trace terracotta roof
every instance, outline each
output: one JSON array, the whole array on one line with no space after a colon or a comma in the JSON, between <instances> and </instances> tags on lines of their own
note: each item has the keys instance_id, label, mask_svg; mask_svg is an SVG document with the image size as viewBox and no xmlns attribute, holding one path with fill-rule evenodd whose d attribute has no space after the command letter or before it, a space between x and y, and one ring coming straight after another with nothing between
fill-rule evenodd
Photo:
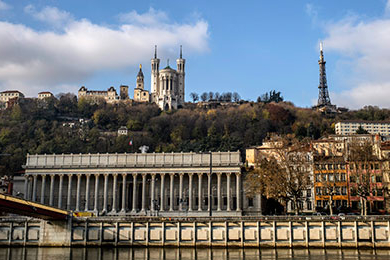
<instances>
[{"instance_id":1,"label":"terracotta roof","mask_svg":"<svg viewBox=\"0 0 390 260\"><path fill-rule=\"evenodd\" d=\"M8 90L0 92L1 93L18 93L23 94L19 91L15 90Z\"/></svg>"},{"instance_id":2,"label":"terracotta roof","mask_svg":"<svg viewBox=\"0 0 390 260\"><path fill-rule=\"evenodd\" d=\"M48 91L44 92L40 92L37 94L49 94L54 95L50 92L46 92Z\"/></svg>"}]
</instances>

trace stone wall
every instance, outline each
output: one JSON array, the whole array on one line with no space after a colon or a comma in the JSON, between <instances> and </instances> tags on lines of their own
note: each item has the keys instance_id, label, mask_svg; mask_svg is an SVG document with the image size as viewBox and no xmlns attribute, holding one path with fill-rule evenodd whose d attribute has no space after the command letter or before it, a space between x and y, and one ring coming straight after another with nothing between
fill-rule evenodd
<instances>
[{"instance_id":1,"label":"stone wall","mask_svg":"<svg viewBox=\"0 0 390 260\"><path fill-rule=\"evenodd\" d=\"M98 218L86 220L74 220L68 223L34 220L23 218L3 218L0 223L0 246L12 245L31 246L100 246L104 245L115 246L206 246L267 247L379 247L390 248L390 220L384 220L290 220L279 221L271 220L217 220L181 221L177 220L167 221L150 220L126 221L113 218L109 219Z\"/></svg>"}]
</instances>

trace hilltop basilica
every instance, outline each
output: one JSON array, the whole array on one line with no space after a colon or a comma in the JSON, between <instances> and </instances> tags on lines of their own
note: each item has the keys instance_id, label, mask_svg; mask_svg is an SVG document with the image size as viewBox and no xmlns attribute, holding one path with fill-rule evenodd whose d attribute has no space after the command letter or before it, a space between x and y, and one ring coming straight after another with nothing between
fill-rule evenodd
<instances>
[{"instance_id":1,"label":"hilltop basilica","mask_svg":"<svg viewBox=\"0 0 390 260\"><path fill-rule=\"evenodd\" d=\"M182 46L180 46L180 55L176 62L177 66L176 70L169 66L169 59L167 66L163 69L160 70L160 60L157 56L157 46L155 46L155 50L154 57L151 61L151 91L145 90L144 85L144 76L141 64L136 81L136 86L134 89L134 102L149 102L156 103L162 110L177 109L182 107L184 103L185 89L185 59L182 58ZM116 103L122 101L129 100L128 93L128 86L121 85L120 88L120 95L118 95L114 87L110 87L107 91L100 91L88 90L86 87L82 86L78 92L78 98L90 99L93 102L98 102L98 100L103 100L108 103Z\"/></svg>"}]
</instances>

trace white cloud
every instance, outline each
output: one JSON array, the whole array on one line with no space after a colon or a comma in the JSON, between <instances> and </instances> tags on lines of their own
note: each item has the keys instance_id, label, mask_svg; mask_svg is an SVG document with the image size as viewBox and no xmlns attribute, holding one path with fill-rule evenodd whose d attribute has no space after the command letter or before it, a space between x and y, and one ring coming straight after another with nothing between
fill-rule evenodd
<instances>
[{"instance_id":1,"label":"white cloud","mask_svg":"<svg viewBox=\"0 0 390 260\"><path fill-rule=\"evenodd\" d=\"M388 15L386 16L390 15L390 0L387 0L385 8L385 15Z\"/></svg>"},{"instance_id":2,"label":"white cloud","mask_svg":"<svg viewBox=\"0 0 390 260\"><path fill-rule=\"evenodd\" d=\"M325 29L327 34L325 41L326 51L333 51L338 53L342 57L337 63L338 74L345 74L347 78L343 79L347 85L339 92L332 93L336 104L353 108L358 108L367 105L375 105L383 107L390 107L388 99L390 92L390 19L385 17L373 20L366 21L356 16L352 17L348 17L336 23L327 24ZM386 6L390 7L390 0Z\"/></svg>"},{"instance_id":3,"label":"white cloud","mask_svg":"<svg viewBox=\"0 0 390 260\"><path fill-rule=\"evenodd\" d=\"M61 32L49 31L41 32L25 25L6 22L0 22L0 38L2 42L0 46L0 89L18 89L28 95L34 95L41 90L50 90L56 93L58 89L63 92L69 89L59 89L63 86L71 86L72 91L82 84L90 77L104 70L120 70L131 67L143 62L148 62L152 56L155 44L159 45L159 53L167 53L171 48L176 50L181 43L187 52L203 52L208 50L208 23L200 19L191 24L174 24L166 22L158 25L141 25L128 23L122 24L115 28L96 24L85 19L81 20L69 20L71 15L57 9L45 8L41 12L31 11L37 18L45 22L68 21ZM145 14L136 14L140 17L145 16L151 16L155 13L162 13L152 10ZM40 15L43 11L53 14L45 17Z\"/></svg>"},{"instance_id":4,"label":"white cloud","mask_svg":"<svg viewBox=\"0 0 390 260\"><path fill-rule=\"evenodd\" d=\"M31 5L27 5L24 9L25 12L29 14L34 18L39 21L45 22L55 27L61 27L72 21L73 21L73 19L72 15L68 12L57 9L59 8L49 6L45 7L40 11L36 10L35 6Z\"/></svg>"},{"instance_id":5,"label":"white cloud","mask_svg":"<svg viewBox=\"0 0 390 260\"><path fill-rule=\"evenodd\" d=\"M3 1L0 0L0 11L8 10L11 9L11 6Z\"/></svg>"},{"instance_id":6,"label":"white cloud","mask_svg":"<svg viewBox=\"0 0 390 260\"><path fill-rule=\"evenodd\" d=\"M135 11L134 10L128 13L120 14L119 17L120 21L124 22L125 23L130 23L148 25L158 25L156 26L162 25L162 23L166 22L169 20L167 15L165 12L156 10L152 8L151 7L147 13L140 14Z\"/></svg>"}]
</instances>

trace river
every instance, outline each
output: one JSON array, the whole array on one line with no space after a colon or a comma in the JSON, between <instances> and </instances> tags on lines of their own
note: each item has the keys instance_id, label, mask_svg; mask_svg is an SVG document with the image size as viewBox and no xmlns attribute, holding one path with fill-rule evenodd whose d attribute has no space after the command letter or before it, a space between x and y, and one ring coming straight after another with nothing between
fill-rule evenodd
<instances>
[{"instance_id":1,"label":"river","mask_svg":"<svg viewBox=\"0 0 390 260\"><path fill-rule=\"evenodd\" d=\"M26 247L2 247L0 250L0 259L9 260L44 260L48 259L61 260L76 259L87 260L116 260L120 259L143 260L153 260L196 259L201 260L205 259L209 260L242 259L250 260L255 259L301 259L324 260L359 259L390 259L390 250L384 250L362 249L361 250L349 249L250 249L200 248L196 249L192 248L116 248L109 247L95 248L68 248Z\"/></svg>"}]
</instances>

